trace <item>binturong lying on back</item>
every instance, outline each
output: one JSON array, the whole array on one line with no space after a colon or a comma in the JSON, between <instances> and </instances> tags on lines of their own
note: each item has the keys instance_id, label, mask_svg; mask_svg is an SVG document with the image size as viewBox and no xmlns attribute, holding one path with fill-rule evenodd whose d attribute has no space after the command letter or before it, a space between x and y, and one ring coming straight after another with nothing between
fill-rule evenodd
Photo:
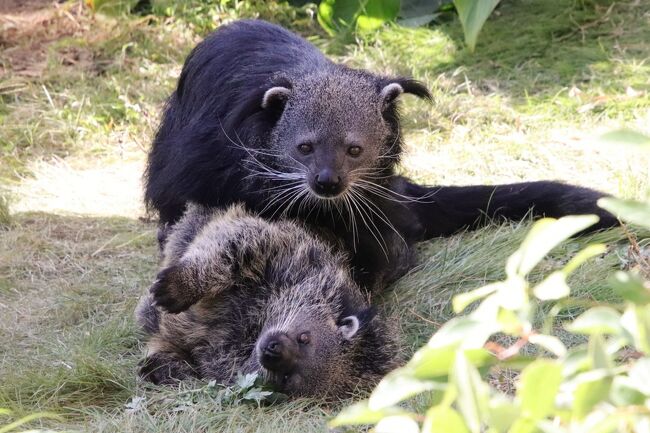
<instances>
[{"instance_id":1,"label":"binturong lying on back","mask_svg":"<svg viewBox=\"0 0 650 433\"><path fill-rule=\"evenodd\" d=\"M141 377L158 384L165 384L191 377L214 379L221 383L229 384L238 373L258 373L272 388L293 396L340 396L359 388L369 388L397 364L398 352L395 335L385 321L369 304L366 296L351 278L346 258L296 223L288 221L269 222L246 211L239 204L226 210L214 210L190 203L185 214L169 233L163 254L162 269L147 295L143 297L136 312L138 322L148 337L147 353L139 368Z\"/></svg>"}]
</instances>

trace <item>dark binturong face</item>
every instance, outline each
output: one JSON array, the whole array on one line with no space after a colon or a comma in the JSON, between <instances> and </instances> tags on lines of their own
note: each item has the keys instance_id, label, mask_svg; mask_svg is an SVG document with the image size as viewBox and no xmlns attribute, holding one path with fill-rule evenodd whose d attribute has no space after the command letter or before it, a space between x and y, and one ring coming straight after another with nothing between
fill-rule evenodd
<instances>
[{"instance_id":1,"label":"dark binturong face","mask_svg":"<svg viewBox=\"0 0 650 433\"><path fill-rule=\"evenodd\" d=\"M278 391L295 396L316 396L335 392L351 379L345 367L348 363L345 354L347 346L354 344L352 341L359 329L360 323L356 316L349 316L337 321L323 318L320 314L296 314L290 321L268 327L262 332L257 341L255 349L257 360L262 369L262 373L268 384Z\"/></svg>"},{"instance_id":2,"label":"dark binturong face","mask_svg":"<svg viewBox=\"0 0 650 433\"><path fill-rule=\"evenodd\" d=\"M288 80L284 85L273 87L266 91L262 104L263 108L278 115L278 119L272 131L268 150L275 158L278 180L285 180L288 188L293 188L296 197L309 197L319 200L343 198L373 188L368 184L385 177L388 172L392 171L399 158L401 144L399 137L395 103L398 96L405 91L414 92L407 86L406 90L398 80L384 80L364 72L341 68ZM426 93L426 89L419 87L422 92Z\"/></svg>"}]
</instances>

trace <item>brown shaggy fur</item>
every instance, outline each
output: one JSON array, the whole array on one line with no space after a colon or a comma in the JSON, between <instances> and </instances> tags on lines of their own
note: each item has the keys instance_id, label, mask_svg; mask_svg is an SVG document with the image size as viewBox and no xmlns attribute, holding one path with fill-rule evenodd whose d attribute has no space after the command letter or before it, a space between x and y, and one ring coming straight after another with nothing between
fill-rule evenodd
<instances>
[{"instance_id":1,"label":"brown shaggy fur","mask_svg":"<svg viewBox=\"0 0 650 433\"><path fill-rule=\"evenodd\" d=\"M212 210L191 204L184 217L171 229L163 254L162 268L148 295L143 298L136 313L140 325L149 336L147 355L141 365L141 376L156 383L167 383L193 376L229 383L238 372L247 373L257 372L274 388L291 395L340 395L359 387L368 388L397 364L396 339L384 320L369 306L366 296L350 277L346 258L296 223L288 221L270 222L246 212L241 206L234 206L225 211Z\"/></svg>"}]
</instances>

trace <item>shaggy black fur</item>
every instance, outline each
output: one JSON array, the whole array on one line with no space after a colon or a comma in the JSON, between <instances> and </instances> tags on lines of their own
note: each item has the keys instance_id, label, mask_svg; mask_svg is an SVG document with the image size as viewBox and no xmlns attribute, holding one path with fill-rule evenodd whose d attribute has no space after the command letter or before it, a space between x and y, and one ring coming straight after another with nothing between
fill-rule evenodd
<instances>
[{"instance_id":1,"label":"shaggy black fur","mask_svg":"<svg viewBox=\"0 0 650 433\"><path fill-rule=\"evenodd\" d=\"M352 254L356 280L370 287L380 287L404 273L410 267L410 246L418 241L453 233L463 228L476 226L487 218L521 219L532 210L534 216L596 213L602 218L595 229L616 225L616 219L596 206L595 201L603 195L593 190L552 182L537 182L490 186L420 186L394 173L401 151L398 109L394 94L383 92L392 82L398 84L404 92L430 99L429 92L420 82L404 78L386 78L333 63L307 41L280 27L261 21L240 21L220 28L197 46L187 58L176 90L168 101L160 128L155 138L148 162L145 199L149 209L158 211L161 224L172 224L180 218L188 200L219 208L239 201L268 218L275 218L283 212L343 244ZM382 156L365 165L375 170L368 180L381 188L357 192L371 203L361 207L327 206L327 199L303 196L288 207L288 200L275 200L285 189L282 181L265 176L264 171L285 172L293 157L286 157L296 144L288 142L282 147L287 128L317 128L323 137L338 136L346 122L328 120L349 118L352 123L361 114L371 116L376 111L378 116L375 125L387 131L376 144ZM323 104L323 117L311 117L294 112L301 106L314 107L304 102L308 97ZM279 86L291 92L287 103L282 92L263 109L262 102L267 90ZM377 101L363 114L358 101ZM356 214L357 228L352 230L349 213Z\"/></svg>"}]
</instances>

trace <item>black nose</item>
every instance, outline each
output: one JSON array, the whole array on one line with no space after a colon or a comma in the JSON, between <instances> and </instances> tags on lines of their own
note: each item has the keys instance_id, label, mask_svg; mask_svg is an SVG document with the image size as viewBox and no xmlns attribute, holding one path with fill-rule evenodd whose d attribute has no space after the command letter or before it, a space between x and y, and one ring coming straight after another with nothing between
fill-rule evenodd
<instances>
[{"instance_id":1,"label":"black nose","mask_svg":"<svg viewBox=\"0 0 650 433\"><path fill-rule=\"evenodd\" d=\"M318 194L327 195L333 195L338 194L341 190L342 183L341 181L341 177L329 169L323 169L315 176L314 180L315 190Z\"/></svg>"},{"instance_id":2,"label":"black nose","mask_svg":"<svg viewBox=\"0 0 650 433\"><path fill-rule=\"evenodd\" d=\"M259 361L263 367L271 371L286 371L290 369L294 363L295 351L291 339L285 334L281 333L275 334L275 333L263 337L259 344Z\"/></svg>"},{"instance_id":3,"label":"black nose","mask_svg":"<svg viewBox=\"0 0 650 433\"><path fill-rule=\"evenodd\" d=\"M269 341L264 349L264 354L268 356L274 357L278 357L281 356L282 344L279 340L274 339L270 341Z\"/></svg>"}]
</instances>

